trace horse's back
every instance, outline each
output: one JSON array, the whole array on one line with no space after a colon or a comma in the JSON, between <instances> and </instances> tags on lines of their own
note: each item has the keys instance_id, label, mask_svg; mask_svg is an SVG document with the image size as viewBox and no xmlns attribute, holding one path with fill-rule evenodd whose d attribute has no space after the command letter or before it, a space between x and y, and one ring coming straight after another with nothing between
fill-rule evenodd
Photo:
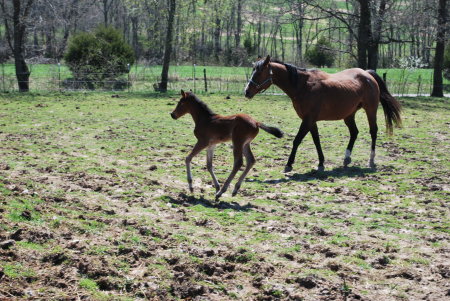
<instances>
[{"instance_id":1,"label":"horse's back","mask_svg":"<svg viewBox=\"0 0 450 301\"><path fill-rule=\"evenodd\" d=\"M373 107L378 105L379 90L376 82L370 74L359 68L353 68L344 70L340 72L326 76L322 73L312 74L309 82L310 88L302 102L297 103L296 110L302 118L310 113L316 116L317 120L336 120L343 119L354 113L360 108L369 106ZM319 75L319 78L314 78L314 75Z\"/></svg>"}]
</instances>

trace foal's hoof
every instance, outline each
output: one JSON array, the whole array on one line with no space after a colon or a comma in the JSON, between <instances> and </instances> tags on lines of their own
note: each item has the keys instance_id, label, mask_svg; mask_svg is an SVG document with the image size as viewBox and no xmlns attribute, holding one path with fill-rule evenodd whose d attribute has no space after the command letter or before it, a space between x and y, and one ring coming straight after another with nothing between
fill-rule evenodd
<instances>
[{"instance_id":1,"label":"foal's hoof","mask_svg":"<svg viewBox=\"0 0 450 301\"><path fill-rule=\"evenodd\" d=\"M323 172L324 170L324 166L318 166L317 171L319 172Z\"/></svg>"},{"instance_id":2,"label":"foal's hoof","mask_svg":"<svg viewBox=\"0 0 450 301\"><path fill-rule=\"evenodd\" d=\"M194 191L193 187L189 187L190 192L193 193Z\"/></svg>"},{"instance_id":3,"label":"foal's hoof","mask_svg":"<svg viewBox=\"0 0 450 301\"><path fill-rule=\"evenodd\" d=\"M222 194L223 193L219 192L215 194L215 201L218 201Z\"/></svg>"},{"instance_id":4,"label":"foal's hoof","mask_svg":"<svg viewBox=\"0 0 450 301\"><path fill-rule=\"evenodd\" d=\"M284 171L284 173L288 173L288 172L292 171L293 167L292 169L292 166L288 165L286 165Z\"/></svg>"}]
</instances>

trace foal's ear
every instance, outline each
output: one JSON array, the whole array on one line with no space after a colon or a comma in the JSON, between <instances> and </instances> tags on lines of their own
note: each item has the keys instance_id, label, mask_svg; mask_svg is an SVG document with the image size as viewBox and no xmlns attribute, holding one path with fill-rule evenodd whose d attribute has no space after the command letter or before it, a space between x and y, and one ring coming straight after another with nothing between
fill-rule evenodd
<instances>
[{"instance_id":1,"label":"foal's ear","mask_svg":"<svg viewBox=\"0 0 450 301\"><path fill-rule=\"evenodd\" d=\"M270 55L267 55L266 59L264 60L263 65L264 67L267 66L270 61Z\"/></svg>"},{"instance_id":2,"label":"foal's ear","mask_svg":"<svg viewBox=\"0 0 450 301\"><path fill-rule=\"evenodd\" d=\"M184 90L181 89L181 94L182 98L185 98L186 96L186 92L185 94Z\"/></svg>"}]
</instances>

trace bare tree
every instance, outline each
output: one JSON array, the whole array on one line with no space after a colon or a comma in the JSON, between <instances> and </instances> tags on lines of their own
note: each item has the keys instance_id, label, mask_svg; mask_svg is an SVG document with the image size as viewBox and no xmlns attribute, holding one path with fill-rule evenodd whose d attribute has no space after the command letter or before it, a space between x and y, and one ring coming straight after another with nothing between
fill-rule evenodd
<instances>
[{"instance_id":1,"label":"bare tree","mask_svg":"<svg viewBox=\"0 0 450 301\"><path fill-rule=\"evenodd\" d=\"M16 75L20 92L29 92L29 83L30 71L25 61L24 48L26 33L28 18L29 17L33 0L14 0L10 3L5 4L5 0L1 0L0 4L4 18L4 22L6 31L7 42L13 53L15 64Z\"/></svg>"},{"instance_id":2,"label":"bare tree","mask_svg":"<svg viewBox=\"0 0 450 301\"><path fill-rule=\"evenodd\" d=\"M431 96L438 97L443 97L443 78L442 71L444 58L445 44L445 38L447 18L447 13L446 8L447 0L439 0L438 15L438 25L436 42L436 46L434 64L433 90L432 91Z\"/></svg>"},{"instance_id":3,"label":"bare tree","mask_svg":"<svg viewBox=\"0 0 450 301\"><path fill-rule=\"evenodd\" d=\"M162 93L167 91L168 75L170 60L172 52L172 40L174 24L174 20L176 7L176 0L169 0L169 11L166 36L164 56L163 65L161 76L161 81L159 84L159 89Z\"/></svg>"}]
</instances>

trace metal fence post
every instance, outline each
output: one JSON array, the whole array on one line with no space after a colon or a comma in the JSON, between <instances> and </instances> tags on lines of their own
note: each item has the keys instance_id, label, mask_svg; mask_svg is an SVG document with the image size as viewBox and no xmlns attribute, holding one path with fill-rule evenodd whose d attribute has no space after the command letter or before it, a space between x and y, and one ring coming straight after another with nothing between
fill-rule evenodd
<instances>
[{"instance_id":1,"label":"metal fence post","mask_svg":"<svg viewBox=\"0 0 450 301\"><path fill-rule=\"evenodd\" d=\"M195 86L196 82L196 69L195 71L196 64L193 64L193 90L195 94L196 90L196 84Z\"/></svg>"},{"instance_id":2,"label":"metal fence post","mask_svg":"<svg viewBox=\"0 0 450 301\"><path fill-rule=\"evenodd\" d=\"M2 80L3 92L6 92L5 80L5 76L4 63L2 63Z\"/></svg>"},{"instance_id":3,"label":"metal fence post","mask_svg":"<svg viewBox=\"0 0 450 301\"><path fill-rule=\"evenodd\" d=\"M130 73L131 67L130 69L130 65L129 63L127 64L128 70L128 77L127 84L128 92L130 92Z\"/></svg>"},{"instance_id":4,"label":"metal fence post","mask_svg":"<svg viewBox=\"0 0 450 301\"><path fill-rule=\"evenodd\" d=\"M58 86L60 93L61 91L61 77L60 66L60 62L58 62Z\"/></svg>"},{"instance_id":5,"label":"metal fence post","mask_svg":"<svg viewBox=\"0 0 450 301\"><path fill-rule=\"evenodd\" d=\"M206 69L205 67L203 71L204 73L204 78L205 92L208 92L207 78L206 73Z\"/></svg>"}]
</instances>

